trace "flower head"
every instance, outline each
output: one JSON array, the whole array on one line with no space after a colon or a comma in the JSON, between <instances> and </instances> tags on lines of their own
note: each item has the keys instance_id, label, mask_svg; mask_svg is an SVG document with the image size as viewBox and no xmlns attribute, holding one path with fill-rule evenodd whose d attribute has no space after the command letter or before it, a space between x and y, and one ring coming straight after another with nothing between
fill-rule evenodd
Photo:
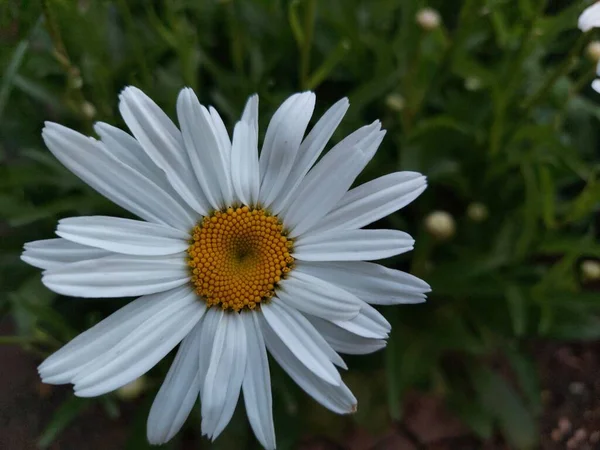
<instances>
[{"instance_id":1,"label":"flower head","mask_svg":"<svg viewBox=\"0 0 600 450\"><path fill-rule=\"evenodd\" d=\"M426 178L415 172L396 172L351 189L354 180L374 155L385 134L378 121L356 130L319 158L350 104L345 98L333 105L304 137L315 106L315 95L309 92L292 95L279 107L268 126L260 154L258 150L258 96L250 97L231 139L216 109L203 107L192 90L183 88L177 102L178 127L140 90L130 87L121 94L119 108L133 136L102 122L94 125L100 141L53 123L47 123L42 135L48 147L61 162L94 189L142 220L100 216L68 218L58 222L57 238L27 243L21 259L44 270L42 281L49 288L63 295L86 297L139 297L50 355L38 368L44 382L54 384L73 383L76 396L94 397L118 389L141 377L180 343L173 362L149 413L147 432L150 443L166 443L181 427L200 396L203 434L215 439L229 422L242 391L250 424L263 447L275 448L268 351L297 384L322 405L340 414L356 411L357 400L343 382L336 366L347 367L338 353L363 354L383 349L391 326L371 304L386 305L423 302L430 287L414 276L370 262L412 250L413 238L400 231L361 228L407 205L426 188Z\"/></svg>"}]
</instances>

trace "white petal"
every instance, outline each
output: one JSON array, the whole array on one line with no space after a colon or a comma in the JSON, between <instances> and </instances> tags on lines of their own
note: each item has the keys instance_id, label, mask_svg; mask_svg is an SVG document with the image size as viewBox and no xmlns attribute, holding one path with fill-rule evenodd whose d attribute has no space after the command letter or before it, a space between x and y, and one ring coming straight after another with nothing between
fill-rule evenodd
<instances>
[{"instance_id":1,"label":"white petal","mask_svg":"<svg viewBox=\"0 0 600 450\"><path fill-rule=\"evenodd\" d=\"M231 149L231 141L228 133L224 123L221 117L216 109L211 106L209 109L210 116L212 120L213 128L216 135L220 150L227 161L226 167L229 167L229 161Z\"/></svg>"},{"instance_id":2,"label":"white petal","mask_svg":"<svg viewBox=\"0 0 600 450\"><path fill-rule=\"evenodd\" d=\"M278 299L274 298L270 303L261 305L262 319L261 325L262 329L268 328L272 329L299 360L316 375L331 384L338 385L342 382L339 373L332 363L333 362L343 366L343 361L317 332L304 316L294 309L287 306Z\"/></svg>"},{"instance_id":3,"label":"white petal","mask_svg":"<svg viewBox=\"0 0 600 450\"><path fill-rule=\"evenodd\" d=\"M69 383L75 375L91 362L113 348L134 330L152 318L159 318L172 313L189 303L186 299L191 291L188 287L181 287L173 290L141 297L128 304L86 331L82 333L46 359L38 369L44 383L58 384Z\"/></svg>"},{"instance_id":4,"label":"white petal","mask_svg":"<svg viewBox=\"0 0 600 450\"><path fill-rule=\"evenodd\" d=\"M165 225L121 218L102 216L88 216L63 219L59 221L56 234L70 241L113 252L134 255L152 255L156 256L173 254L185 251L188 246L189 234Z\"/></svg>"},{"instance_id":5,"label":"white petal","mask_svg":"<svg viewBox=\"0 0 600 450\"><path fill-rule=\"evenodd\" d=\"M389 323L376 309L365 303L362 308L360 313L354 318L347 321L333 321L333 323L346 330L352 333L366 338L381 339L387 338L392 326Z\"/></svg>"},{"instance_id":6,"label":"white petal","mask_svg":"<svg viewBox=\"0 0 600 450\"><path fill-rule=\"evenodd\" d=\"M242 121L237 123L234 130L231 160L231 175L233 187L236 196L244 205L255 205L258 201L260 181L259 179L258 162L257 136L254 127Z\"/></svg>"},{"instance_id":7,"label":"white petal","mask_svg":"<svg viewBox=\"0 0 600 450\"><path fill-rule=\"evenodd\" d=\"M386 347L386 341L382 339L374 339L362 337L348 331L326 320L308 316L309 321L334 349L341 353L357 355L373 353Z\"/></svg>"},{"instance_id":8,"label":"white petal","mask_svg":"<svg viewBox=\"0 0 600 450\"><path fill-rule=\"evenodd\" d=\"M202 399L203 393L205 379L210 363L215 336L218 330L222 325L222 321L225 314L221 308L209 308L205 315L202 323L202 327L198 349L199 355L200 381L200 396Z\"/></svg>"},{"instance_id":9,"label":"white petal","mask_svg":"<svg viewBox=\"0 0 600 450\"><path fill-rule=\"evenodd\" d=\"M329 262L301 262L297 263L296 270L309 274L327 281L349 291L367 303L385 305L389 305L405 303L420 303L425 301L427 292L431 290L427 283L412 275L401 271L387 268L381 265L367 262L357 261Z\"/></svg>"},{"instance_id":10,"label":"white petal","mask_svg":"<svg viewBox=\"0 0 600 450\"><path fill-rule=\"evenodd\" d=\"M299 260L308 261L342 261L373 260L385 258L400 254L412 250L414 241L408 234L397 230L384 230L361 229L357 230L342 230L322 233L314 235L310 234L297 239L293 256Z\"/></svg>"},{"instance_id":11,"label":"white petal","mask_svg":"<svg viewBox=\"0 0 600 450\"><path fill-rule=\"evenodd\" d=\"M195 176L189 159L185 150L181 133L164 112L147 96L140 90L131 86L124 89L120 96L119 109L123 118L134 136L152 161L165 172L167 179L183 200L191 206L198 213L205 216L210 209L210 206Z\"/></svg>"},{"instance_id":12,"label":"white petal","mask_svg":"<svg viewBox=\"0 0 600 450\"><path fill-rule=\"evenodd\" d=\"M29 242L24 245L24 251L20 257L23 261L35 267L43 269L53 269L58 268L70 263L100 258L109 255L110 252L100 249L77 244L61 238L42 240Z\"/></svg>"},{"instance_id":13,"label":"white petal","mask_svg":"<svg viewBox=\"0 0 600 450\"><path fill-rule=\"evenodd\" d=\"M246 342L246 331L240 313L225 314L215 333L210 361L206 375L201 401L202 419L202 433L214 440L223 430L230 420L234 412L239 396L246 368L247 351Z\"/></svg>"},{"instance_id":14,"label":"white petal","mask_svg":"<svg viewBox=\"0 0 600 450\"><path fill-rule=\"evenodd\" d=\"M208 201L214 209L221 209L233 202L233 193L231 185L228 161L224 148L222 149L209 112L205 107L201 105L192 89L184 88L180 92L177 102L177 113L183 139L186 149L197 179L205 194Z\"/></svg>"},{"instance_id":15,"label":"white petal","mask_svg":"<svg viewBox=\"0 0 600 450\"><path fill-rule=\"evenodd\" d=\"M337 207L333 210L312 228L310 229L310 233L316 233L341 229L358 229L376 221L404 207L420 195L426 189L426 178L415 172L396 172L370 181L347 192L342 198Z\"/></svg>"},{"instance_id":16,"label":"white petal","mask_svg":"<svg viewBox=\"0 0 600 450\"><path fill-rule=\"evenodd\" d=\"M121 297L143 295L165 291L183 285L189 281L189 273L185 254L180 254L156 257L114 254L102 258L74 263L45 271L41 281L48 287L55 292L65 295L90 298L109 297Z\"/></svg>"},{"instance_id":17,"label":"white petal","mask_svg":"<svg viewBox=\"0 0 600 450\"><path fill-rule=\"evenodd\" d=\"M281 289L277 291L277 297L284 303L302 312L326 319L333 320L337 319L348 320L354 317L359 313L362 303L359 298L347 291L298 268L290 273L280 284Z\"/></svg>"},{"instance_id":18,"label":"white petal","mask_svg":"<svg viewBox=\"0 0 600 450\"><path fill-rule=\"evenodd\" d=\"M187 302L181 301L177 310L169 314L152 317L130 333L116 345L83 368L72 380L74 384L75 395L82 397L94 397L114 390L130 382L147 372L165 356L188 334L201 318L206 308L204 303L198 300L194 292L190 292L185 298Z\"/></svg>"},{"instance_id":19,"label":"white petal","mask_svg":"<svg viewBox=\"0 0 600 450\"><path fill-rule=\"evenodd\" d=\"M370 131L361 139L357 142L336 146L329 152L314 166L303 180L293 201L283 213L284 222L290 230L290 236L295 237L303 234L321 220L339 202L376 151L386 132L379 130L379 123L366 128Z\"/></svg>"},{"instance_id":20,"label":"white petal","mask_svg":"<svg viewBox=\"0 0 600 450\"><path fill-rule=\"evenodd\" d=\"M147 436L150 443L156 445L168 442L182 427L195 404L200 389L199 356L198 350L201 322L200 320L188 335L183 339L176 356L159 391L151 407L147 423Z\"/></svg>"},{"instance_id":21,"label":"white petal","mask_svg":"<svg viewBox=\"0 0 600 450\"><path fill-rule=\"evenodd\" d=\"M591 86L596 92L600 93L600 79L594 79L596 80L592 81Z\"/></svg>"},{"instance_id":22,"label":"white petal","mask_svg":"<svg viewBox=\"0 0 600 450\"><path fill-rule=\"evenodd\" d=\"M331 385L315 375L294 355L286 344L280 340L279 336L267 326L263 328L266 345L269 351L277 362L302 389L322 405L334 412L341 414L348 414L356 411L357 405L357 401L352 393L343 382L338 385Z\"/></svg>"},{"instance_id":23,"label":"white petal","mask_svg":"<svg viewBox=\"0 0 600 450\"><path fill-rule=\"evenodd\" d=\"M259 161L261 180L260 195L261 203L268 208L285 185L294 162L303 137L313 112L315 104L315 95L311 92L306 92L293 95L280 106L273 116L267 129Z\"/></svg>"},{"instance_id":24,"label":"white petal","mask_svg":"<svg viewBox=\"0 0 600 450\"><path fill-rule=\"evenodd\" d=\"M277 214L283 210L288 204L307 173L321 154L346 112L349 106L349 102L347 98L343 98L337 102L321 117L301 144L292 168L285 185L271 206L272 213Z\"/></svg>"},{"instance_id":25,"label":"white petal","mask_svg":"<svg viewBox=\"0 0 600 450\"><path fill-rule=\"evenodd\" d=\"M248 353L246 371L243 382L243 388L245 407L250 424L258 440L262 446L269 450L274 450L276 446L272 406L271 380L265 344L256 313L246 313L241 316L245 323Z\"/></svg>"},{"instance_id":26,"label":"white petal","mask_svg":"<svg viewBox=\"0 0 600 450\"><path fill-rule=\"evenodd\" d=\"M246 123L254 129L258 136L258 126L259 113L258 109L259 103L259 98L256 93L248 98L247 102L244 109L242 116L241 121Z\"/></svg>"},{"instance_id":27,"label":"white petal","mask_svg":"<svg viewBox=\"0 0 600 450\"><path fill-rule=\"evenodd\" d=\"M600 27L600 3L594 3L583 11L578 20L578 27L581 31L586 32L594 28Z\"/></svg>"},{"instance_id":28,"label":"white petal","mask_svg":"<svg viewBox=\"0 0 600 450\"><path fill-rule=\"evenodd\" d=\"M58 160L70 170L94 189L118 205L147 221L155 223L164 223L180 229L188 229L195 224L196 218L191 215L189 209L185 209L167 193L149 179L120 161L107 150L103 144L60 125L47 122L42 134L45 143Z\"/></svg>"}]
</instances>

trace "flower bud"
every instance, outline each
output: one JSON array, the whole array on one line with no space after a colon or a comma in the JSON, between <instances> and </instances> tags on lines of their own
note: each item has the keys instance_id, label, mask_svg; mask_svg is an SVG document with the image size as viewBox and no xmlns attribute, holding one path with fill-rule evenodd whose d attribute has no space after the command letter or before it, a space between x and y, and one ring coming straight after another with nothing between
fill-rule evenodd
<instances>
[{"instance_id":1,"label":"flower bud","mask_svg":"<svg viewBox=\"0 0 600 450\"><path fill-rule=\"evenodd\" d=\"M146 379L144 376L140 376L140 377L123 386L116 391L116 395L122 400L128 401L133 400L137 398L142 394L146 387Z\"/></svg>"},{"instance_id":2,"label":"flower bud","mask_svg":"<svg viewBox=\"0 0 600 450\"><path fill-rule=\"evenodd\" d=\"M471 91L477 91L482 88L482 83L480 79L474 76L470 76L465 79L464 84L466 90Z\"/></svg>"},{"instance_id":3,"label":"flower bud","mask_svg":"<svg viewBox=\"0 0 600 450\"><path fill-rule=\"evenodd\" d=\"M439 27L441 23L441 18L439 14L435 9L429 8L423 8L417 12L416 17L417 22L424 30L429 31L433 30Z\"/></svg>"},{"instance_id":4,"label":"flower bud","mask_svg":"<svg viewBox=\"0 0 600 450\"><path fill-rule=\"evenodd\" d=\"M585 280L591 281L595 281L600 280L600 262L593 260L586 260L581 263L581 269L582 275Z\"/></svg>"},{"instance_id":5,"label":"flower bud","mask_svg":"<svg viewBox=\"0 0 600 450\"><path fill-rule=\"evenodd\" d=\"M405 101L403 97L399 94L396 93L392 93L387 96L385 100L386 105L389 109L394 111L399 112L403 110L405 106Z\"/></svg>"},{"instance_id":6,"label":"flower bud","mask_svg":"<svg viewBox=\"0 0 600 450\"><path fill-rule=\"evenodd\" d=\"M431 235L440 240L446 240L452 237L455 233L456 228L454 218L447 211L438 211L431 212L425 219L425 228Z\"/></svg>"},{"instance_id":7,"label":"flower bud","mask_svg":"<svg viewBox=\"0 0 600 450\"><path fill-rule=\"evenodd\" d=\"M600 41L592 41L587 45L586 49L586 53L590 60L591 60L597 64L600 60Z\"/></svg>"},{"instance_id":8,"label":"flower bud","mask_svg":"<svg viewBox=\"0 0 600 450\"><path fill-rule=\"evenodd\" d=\"M489 211L485 205L479 202L474 202L469 204L467 208L467 215L472 221L477 222L482 222L486 220L489 215Z\"/></svg>"},{"instance_id":9,"label":"flower bud","mask_svg":"<svg viewBox=\"0 0 600 450\"><path fill-rule=\"evenodd\" d=\"M86 119L91 120L95 117L96 113L96 109L93 104L89 103L91 102L84 101L81 107L82 114L84 115Z\"/></svg>"}]
</instances>

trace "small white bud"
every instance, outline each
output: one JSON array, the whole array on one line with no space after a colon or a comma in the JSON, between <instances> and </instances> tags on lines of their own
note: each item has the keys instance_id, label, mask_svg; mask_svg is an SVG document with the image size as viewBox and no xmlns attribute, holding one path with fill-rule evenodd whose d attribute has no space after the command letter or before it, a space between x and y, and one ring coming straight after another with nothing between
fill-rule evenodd
<instances>
[{"instance_id":1,"label":"small white bud","mask_svg":"<svg viewBox=\"0 0 600 450\"><path fill-rule=\"evenodd\" d=\"M465 79L464 84L466 90L471 91L477 91L482 88L482 83L480 79L474 76L470 76Z\"/></svg>"},{"instance_id":2,"label":"small white bud","mask_svg":"<svg viewBox=\"0 0 600 450\"><path fill-rule=\"evenodd\" d=\"M591 60L596 63L600 61L600 41L591 41L588 45L586 49L586 53L587 55L590 59Z\"/></svg>"},{"instance_id":3,"label":"small white bud","mask_svg":"<svg viewBox=\"0 0 600 450\"><path fill-rule=\"evenodd\" d=\"M403 97L399 94L395 93L392 93L387 96L385 100L386 106L391 110L398 112L403 110L405 106L405 101Z\"/></svg>"},{"instance_id":4,"label":"small white bud","mask_svg":"<svg viewBox=\"0 0 600 450\"><path fill-rule=\"evenodd\" d=\"M81 110L83 115L88 119L90 120L94 118L96 114L96 109L92 103L85 101L81 106Z\"/></svg>"},{"instance_id":5,"label":"small white bud","mask_svg":"<svg viewBox=\"0 0 600 450\"><path fill-rule=\"evenodd\" d=\"M598 261L590 260L586 260L581 263L581 269L582 275L585 280L592 281L600 280L600 264Z\"/></svg>"},{"instance_id":6,"label":"small white bud","mask_svg":"<svg viewBox=\"0 0 600 450\"><path fill-rule=\"evenodd\" d=\"M489 214L487 207L483 204L479 202L474 202L469 204L467 208L467 215L472 221L477 222L482 222L486 220Z\"/></svg>"},{"instance_id":7,"label":"small white bud","mask_svg":"<svg viewBox=\"0 0 600 450\"><path fill-rule=\"evenodd\" d=\"M425 228L431 235L440 240L446 240L452 237L455 233L456 228L454 218L447 211L438 211L431 212L425 219Z\"/></svg>"},{"instance_id":8,"label":"small white bud","mask_svg":"<svg viewBox=\"0 0 600 450\"><path fill-rule=\"evenodd\" d=\"M439 27L441 23L441 18L439 14L435 9L431 8L423 8L417 12L416 17L417 22L423 29L428 31L433 30Z\"/></svg>"},{"instance_id":9,"label":"small white bud","mask_svg":"<svg viewBox=\"0 0 600 450\"><path fill-rule=\"evenodd\" d=\"M146 379L144 376L140 376L140 377L123 386L116 391L116 395L122 400L127 400L125 401L133 400L137 398L142 394L146 387Z\"/></svg>"}]
</instances>

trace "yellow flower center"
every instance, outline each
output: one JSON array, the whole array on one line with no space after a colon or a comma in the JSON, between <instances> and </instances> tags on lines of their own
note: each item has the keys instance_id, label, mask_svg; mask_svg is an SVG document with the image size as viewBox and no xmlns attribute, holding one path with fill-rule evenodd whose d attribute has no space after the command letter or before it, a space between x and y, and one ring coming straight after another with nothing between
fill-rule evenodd
<instances>
[{"instance_id":1,"label":"yellow flower center","mask_svg":"<svg viewBox=\"0 0 600 450\"><path fill-rule=\"evenodd\" d=\"M222 309L238 312L244 308L253 309L262 302L271 298L280 280L291 270L294 260L290 253L293 245L293 241L286 237L283 226L275 216L268 215L266 210L244 206L215 212L206 218L192 230L192 239L188 251L188 264L191 270L191 280L198 295L210 306L220 305Z\"/></svg>"}]
</instances>

